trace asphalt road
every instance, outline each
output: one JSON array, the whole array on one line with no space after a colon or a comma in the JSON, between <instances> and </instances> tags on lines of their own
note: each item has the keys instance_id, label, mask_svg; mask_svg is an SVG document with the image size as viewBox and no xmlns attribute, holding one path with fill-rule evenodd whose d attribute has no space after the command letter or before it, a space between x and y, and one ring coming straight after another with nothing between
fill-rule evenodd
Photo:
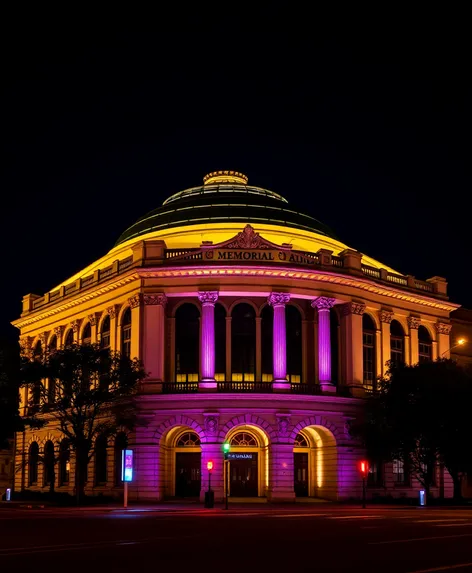
<instances>
[{"instance_id":1,"label":"asphalt road","mask_svg":"<svg viewBox=\"0 0 472 573\"><path fill-rule=\"evenodd\" d=\"M398 509L368 508L364 509L314 504L310 506L260 506L205 509L196 506L184 508L132 508L128 510L22 509L0 509L0 570L6 572L27 572L67 573L71 571L112 573L150 571L170 573L184 571L232 572L271 571L295 572L334 571L421 573L440 571L472 571L472 510L416 508Z\"/></svg>"}]
</instances>

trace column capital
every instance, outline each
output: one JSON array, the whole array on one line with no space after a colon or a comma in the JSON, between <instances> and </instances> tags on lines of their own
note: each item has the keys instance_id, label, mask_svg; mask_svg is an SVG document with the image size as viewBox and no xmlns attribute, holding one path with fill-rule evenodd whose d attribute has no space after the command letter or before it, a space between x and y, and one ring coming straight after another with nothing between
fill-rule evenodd
<instances>
[{"instance_id":1,"label":"column capital","mask_svg":"<svg viewBox=\"0 0 472 573\"><path fill-rule=\"evenodd\" d=\"M88 315L88 317L87 317L89 321L91 326L96 326L98 321L97 318L97 314L93 313L95 314Z\"/></svg>"},{"instance_id":2,"label":"column capital","mask_svg":"<svg viewBox=\"0 0 472 573\"><path fill-rule=\"evenodd\" d=\"M392 311L382 310L379 313L379 319L382 324L382 322L390 324L393 318L393 313Z\"/></svg>"},{"instance_id":3,"label":"column capital","mask_svg":"<svg viewBox=\"0 0 472 573\"><path fill-rule=\"evenodd\" d=\"M79 331L81 320L77 320L79 319L75 320L70 323L71 325L71 327L74 333L78 333Z\"/></svg>"},{"instance_id":4,"label":"column capital","mask_svg":"<svg viewBox=\"0 0 472 573\"><path fill-rule=\"evenodd\" d=\"M132 310L133 309L139 307L142 303L142 296L141 292L136 294L127 300Z\"/></svg>"},{"instance_id":5,"label":"column capital","mask_svg":"<svg viewBox=\"0 0 472 573\"><path fill-rule=\"evenodd\" d=\"M39 338L43 347L43 352L45 351L48 338L48 332L44 332L39 335Z\"/></svg>"},{"instance_id":6,"label":"column capital","mask_svg":"<svg viewBox=\"0 0 472 573\"><path fill-rule=\"evenodd\" d=\"M290 300L290 294L288 293L276 292L272 292L269 296L267 300L268 304L274 307L274 308L278 306L285 306Z\"/></svg>"},{"instance_id":7,"label":"column capital","mask_svg":"<svg viewBox=\"0 0 472 573\"><path fill-rule=\"evenodd\" d=\"M326 297L320 296L311 302L311 306L318 309L318 311L327 311L331 309L335 304L335 299Z\"/></svg>"},{"instance_id":8,"label":"column capital","mask_svg":"<svg viewBox=\"0 0 472 573\"><path fill-rule=\"evenodd\" d=\"M218 291L201 291L197 294L199 300L203 306L208 306L206 305L214 306L216 303L218 299L219 294Z\"/></svg>"},{"instance_id":9,"label":"column capital","mask_svg":"<svg viewBox=\"0 0 472 573\"><path fill-rule=\"evenodd\" d=\"M453 326L449 323L441 322L437 322L435 325L436 330L438 334L444 334L449 335Z\"/></svg>"},{"instance_id":10,"label":"column capital","mask_svg":"<svg viewBox=\"0 0 472 573\"><path fill-rule=\"evenodd\" d=\"M407 322L409 326L409 328L413 330L417 330L419 328L420 322L420 318L411 316L407 318Z\"/></svg>"},{"instance_id":11,"label":"column capital","mask_svg":"<svg viewBox=\"0 0 472 573\"><path fill-rule=\"evenodd\" d=\"M144 305L151 305L156 306L154 305L165 307L167 303L167 298L165 294L163 293L157 293L155 294L145 294L143 295L143 299Z\"/></svg>"},{"instance_id":12,"label":"column capital","mask_svg":"<svg viewBox=\"0 0 472 573\"><path fill-rule=\"evenodd\" d=\"M117 316L117 310L116 306L109 306L111 307L107 307L106 310L107 313L110 317L110 319L115 319Z\"/></svg>"},{"instance_id":13,"label":"column capital","mask_svg":"<svg viewBox=\"0 0 472 573\"><path fill-rule=\"evenodd\" d=\"M54 333L58 338L62 337L62 335L64 331L64 326L59 326L54 328Z\"/></svg>"},{"instance_id":14,"label":"column capital","mask_svg":"<svg viewBox=\"0 0 472 573\"><path fill-rule=\"evenodd\" d=\"M363 315L366 307L365 303L349 302L342 305L342 314L343 316L352 315Z\"/></svg>"}]
</instances>

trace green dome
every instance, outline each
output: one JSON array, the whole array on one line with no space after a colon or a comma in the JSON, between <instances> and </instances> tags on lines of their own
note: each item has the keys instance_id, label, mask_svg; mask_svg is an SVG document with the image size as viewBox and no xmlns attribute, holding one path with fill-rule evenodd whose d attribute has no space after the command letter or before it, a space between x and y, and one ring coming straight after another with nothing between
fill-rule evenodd
<instances>
[{"instance_id":1,"label":"green dome","mask_svg":"<svg viewBox=\"0 0 472 573\"><path fill-rule=\"evenodd\" d=\"M290 207L286 199L273 191L248 185L247 177L239 173L231 171L220 171L207 175L204 179L204 185L180 191L166 199L161 206L146 214L121 234L115 246L143 235L168 228L210 223L238 222L256 225L260 223L271 224L307 230L336 239L334 233L325 225L316 219Z\"/></svg>"}]
</instances>

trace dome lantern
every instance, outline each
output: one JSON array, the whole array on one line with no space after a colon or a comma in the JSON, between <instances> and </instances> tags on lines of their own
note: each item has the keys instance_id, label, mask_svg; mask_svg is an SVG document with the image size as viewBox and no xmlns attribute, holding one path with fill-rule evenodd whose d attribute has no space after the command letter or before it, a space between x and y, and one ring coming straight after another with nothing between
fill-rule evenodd
<instances>
[{"instance_id":1,"label":"dome lantern","mask_svg":"<svg viewBox=\"0 0 472 573\"><path fill-rule=\"evenodd\" d=\"M216 171L205 175L203 179L204 185L216 184L227 183L236 184L247 185L248 181L248 177L240 172L232 171Z\"/></svg>"}]
</instances>

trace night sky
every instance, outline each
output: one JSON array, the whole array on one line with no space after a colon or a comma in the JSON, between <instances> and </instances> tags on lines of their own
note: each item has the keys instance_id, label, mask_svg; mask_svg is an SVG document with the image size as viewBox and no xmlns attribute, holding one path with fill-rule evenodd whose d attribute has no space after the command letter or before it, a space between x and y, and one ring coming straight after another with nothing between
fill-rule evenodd
<instances>
[{"instance_id":1,"label":"night sky","mask_svg":"<svg viewBox=\"0 0 472 573\"><path fill-rule=\"evenodd\" d=\"M462 30L439 20L433 25L363 29L307 21L304 14L275 13L269 23L262 12L222 21L206 19L195 10L171 21L148 22L144 15L142 25L49 26L8 25L2 57L2 158L0 222L2 253L0 333L11 333L10 321L20 316L22 295L31 292L42 294L107 252L124 229L176 191L200 184L207 171L232 168L248 175L250 184L269 188L285 196L291 203L332 227L342 241L403 273L424 279L437 275L448 277L451 300L472 308L472 290L466 280L470 245L470 194L472 187L470 163L470 42Z\"/></svg>"}]
</instances>

